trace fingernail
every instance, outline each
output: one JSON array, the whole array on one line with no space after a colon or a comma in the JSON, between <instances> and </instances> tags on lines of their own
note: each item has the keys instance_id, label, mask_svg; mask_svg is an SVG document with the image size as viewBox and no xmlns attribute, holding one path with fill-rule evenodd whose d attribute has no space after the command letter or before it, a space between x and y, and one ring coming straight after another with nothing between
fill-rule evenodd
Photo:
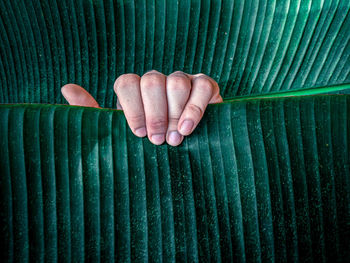
<instances>
[{"instance_id":1,"label":"fingernail","mask_svg":"<svg viewBox=\"0 0 350 263\"><path fill-rule=\"evenodd\" d=\"M165 139L165 138L164 134L154 134L156 135L152 135L151 138L152 142L157 145L159 145L163 143Z\"/></svg>"},{"instance_id":2,"label":"fingernail","mask_svg":"<svg viewBox=\"0 0 350 263\"><path fill-rule=\"evenodd\" d=\"M194 123L192 120L185 120L181 126L180 131L181 134L185 135L189 134L192 130Z\"/></svg>"},{"instance_id":3,"label":"fingernail","mask_svg":"<svg viewBox=\"0 0 350 263\"><path fill-rule=\"evenodd\" d=\"M135 130L135 134L139 137L143 137L146 136L147 132L145 127L141 127L143 128L139 128Z\"/></svg>"},{"instance_id":4,"label":"fingernail","mask_svg":"<svg viewBox=\"0 0 350 263\"><path fill-rule=\"evenodd\" d=\"M176 131L171 131L168 138L169 140L169 144L174 145L178 145L181 141L181 135Z\"/></svg>"}]
</instances>

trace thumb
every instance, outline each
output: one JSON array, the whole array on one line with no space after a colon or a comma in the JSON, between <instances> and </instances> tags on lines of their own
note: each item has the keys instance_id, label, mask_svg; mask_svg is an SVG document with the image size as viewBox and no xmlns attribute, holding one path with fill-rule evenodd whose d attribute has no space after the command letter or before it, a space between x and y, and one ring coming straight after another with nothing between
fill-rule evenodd
<instances>
[{"instance_id":1,"label":"thumb","mask_svg":"<svg viewBox=\"0 0 350 263\"><path fill-rule=\"evenodd\" d=\"M88 107L100 108L99 105L96 100L92 97L90 93L80 86L75 84L66 84L61 88L61 92L65 99L68 101L69 105L83 106Z\"/></svg>"}]
</instances>

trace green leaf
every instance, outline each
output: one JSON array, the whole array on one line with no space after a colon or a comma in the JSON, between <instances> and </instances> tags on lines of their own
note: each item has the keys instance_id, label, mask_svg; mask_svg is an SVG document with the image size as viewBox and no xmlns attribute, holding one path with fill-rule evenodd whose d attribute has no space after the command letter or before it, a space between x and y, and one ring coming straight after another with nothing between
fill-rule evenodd
<instances>
[{"instance_id":1,"label":"green leaf","mask_svg":"<svg viewBox=\"0 0 350 263\"><path fill-rule=\"evenodd\" d=\"M68 261L96 260L137 261L187 261L191 262L266 261L349 261L350 184L349 155L350 95L324 95L283 97L238 100L210 106L199 126L179 147L155 146L146 139L138 138L132 134L121 111L70 106L34 104L0 105L0 144L1 256L5 261L56 260Z\"/></svg>"},{"instance_id":2,"label":"green leaf","mask_svg":"<svg viewBox=\"0 0 350 263\"><path fill-rule=\"evenodd\" d=\"M68 0L64 1L3 1L0 5L0 103L64 103L60 88L66 83L77 83L87 89L103 107L115 108L116 99L112 87L116 77L131 72L141 75L153 68L167 75L177 70L195 74L201 72L215 79L226 102L219 105L210 105L199 128L178 147L155 146L146 139L136 138L129 129L122 113L114 110L39 104L0 104L0 261L100 261L115 260L120 262L151 261L227 262L232 261L350 261L350 241L349 97L329 94L349 94L350 72L349 53L350 33L350 2L337 0L250 1L214 0L149 1L113 0L100 1Z\"/></svg>"},{"instance_id":3,"label":"green leaf","mask_svg":"<svg viewBox=\"0 0 350 263\"><path fill-rule=\"evenodd\" d=\"M245 96L292 90L301 90L314 87L350 83L350 15L350 1L340 0L290 0L286 1L266 0L247 0L243 1L223 0L159 0L155 1L143 0L70 0L62 1L33 0L20 2L8 1L0 4L0 103L66 103L60 92L61 87L68 83L75 83L83 86L93 95L102 107L114 108L116 100L113 90L113 82L123 73L134 73L141 75L153 68L167 75L178 70L192 74L203 73L218 81L222 97Z\"/></svg>"}]
</instances>

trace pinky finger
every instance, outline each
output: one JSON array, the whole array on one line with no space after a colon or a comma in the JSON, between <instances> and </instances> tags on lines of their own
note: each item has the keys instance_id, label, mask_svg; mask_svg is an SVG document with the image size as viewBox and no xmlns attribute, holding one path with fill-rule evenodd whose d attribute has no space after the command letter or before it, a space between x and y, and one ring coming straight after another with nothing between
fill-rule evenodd
<instances>
[{"instance_id":1,"label":"pinky finger","mask_svg":"<svg viewBox=\"0 0 350 263\"><path fill-rule=\"evenodd\" d=\"M196 127L200 121L208 104L213 96L213 92L214 90L213 85L210 80L204 77L200 77L202 78L197 78L192 81L193 85L192 86L192 91L189 99L182 113L178 123L178 132L184 136L190 135Z\"/></svg>"}]
</instances>

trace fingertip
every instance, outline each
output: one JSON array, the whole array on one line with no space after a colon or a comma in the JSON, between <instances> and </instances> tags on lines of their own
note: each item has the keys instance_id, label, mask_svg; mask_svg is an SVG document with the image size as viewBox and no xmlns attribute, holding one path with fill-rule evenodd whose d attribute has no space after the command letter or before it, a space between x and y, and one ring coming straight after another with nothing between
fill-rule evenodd
<instances>
[{"instance_id":1,"label":"fingertip","mask_svg":"<svg viewBox=\"0 0 350 263\"><path fill-rule=\"evenodd\" d=\"M189 119L185 119L181 124L180 126L179 124L179 129L178 129L180 134L184 136L190 135L194 128L194 121Z\"/></svg>"},{"instance_id":2,"label":"fingertip","mask_svg":"<svg viewBox=\"0 0 350 263\"><path fill-rule=\"evenodd\" d=\"M167 139L167 143L172 146L177 146L181 144L184 138L178 131L170 131L169 133L168 131Z\"/></svg>"},{"instance_id":3,"label":"fingertip","mask_svg":"<svg viewBox=\"0 0 350 263\"><path fill-rule=\"evenodd\" d=\"M61 92L64 97L68 102L70 105L83 106L89 107L100 108L99 105L96 100L92 97L90 93L80 86L75 84L66 84L61 88Z\"/></svg>"},{"instance_id":4,"label":"fingertip","mask_svg":"<svg viewBox=\"0 0 350 263\"><path fill-rule=\"evenodd\" d=\"M143 127L136 129L134 132L134 133L136 136L141 138L146 136L147 135L147 131L145 127Z\"/></svg>"},{"instance_id":5,"label":"fingertip","mask_svg":"<svg viewBox=\"0 0 350 263\"><path fill-rule=\"evenodd\" d=\"M164 143L165 141L165 135L163 134L154 134L149 138L152 143L156 145L160 145Z\"/></svg>"},{"instance_id":6,"label":"fingertip","mask_svg":"<svg viewBox=\"0 0 350 263\"><path fill-rule=\"evenodd\" d=\"M62 85L61 91L62 95L69 101L71 99L75 97L73 96L80 95L78 94L85 91L81 86L74 84L69 83L71 84L67 84L63 86Z\"/></svg>"},{"instance_id":7,"label":"fingertip","mask_svg":"<svg viewBox=\"0 0 350 263\"><path fill-rule=\"evenodd\" d=\"M67 99L67 96L69 96L69 89L71 88L72 84L67 84L61 87L61 92L63 96Z\"/></svg>"},{"instance_id":8,"label":"fingertip","mask_svg":"<svg viewBox=\"0 0 350 263\"><path fill-rule=\"evenodd\" d=\"M65 84L63 87L62 85L61 92L65 92L66 94L66 92L71 90L72 89L77 89L75 90L79 89L83 89L82 87L76 84L71 83L67 83L69 84Z\"/></svg>"}]
</instances>

